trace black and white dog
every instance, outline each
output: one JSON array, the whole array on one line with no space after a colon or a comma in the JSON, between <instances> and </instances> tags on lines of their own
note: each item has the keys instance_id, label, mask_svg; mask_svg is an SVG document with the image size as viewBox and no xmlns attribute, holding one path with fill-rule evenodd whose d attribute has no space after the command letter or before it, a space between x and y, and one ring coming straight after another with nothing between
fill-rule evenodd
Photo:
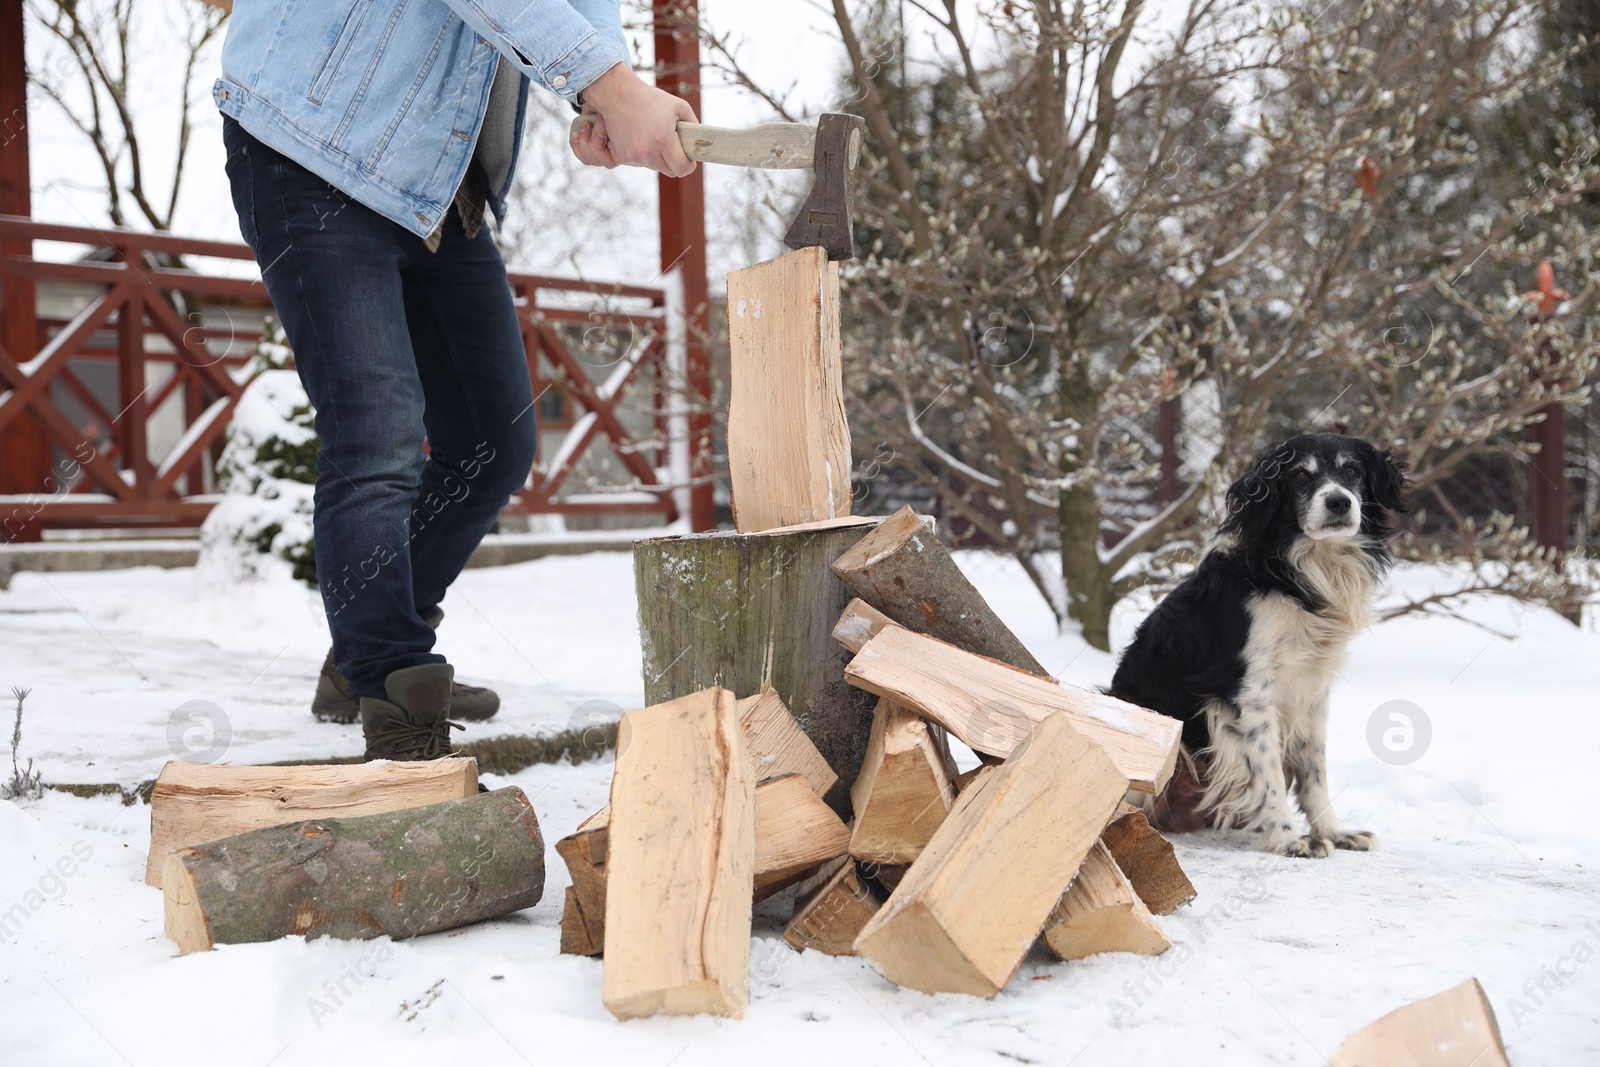
<instances>
[{"instance_id":1,"label":"black and white dog","mask_svg":"<svg viewBox=\"0 0 1600 1067\"><path fill-rule=\"evenodd\" d=\"M1146 804L1153 820L1168 829L1187 830L1210 825L1258 830L1262 849L1292 856L1325 857L1336 847L1365 851L1376 847L1373 833L1345 829L1331 807L1325 749L1330 688L1353 637L1371 623L1373 594L1390 566L1395 513L1407 510L1403 498L1405 475L1387 453L1353 437L1322 433L1295 437L1264 455L1227 493L1228 518L1210 541L1194 573L1166 597L1139 627L1114 676L1111 694L1183 721L1184 759L1165 795ZM1311 832L1302 836L1290 821L1286 793L1291 782Z\"/></svg>"}]
</instances>

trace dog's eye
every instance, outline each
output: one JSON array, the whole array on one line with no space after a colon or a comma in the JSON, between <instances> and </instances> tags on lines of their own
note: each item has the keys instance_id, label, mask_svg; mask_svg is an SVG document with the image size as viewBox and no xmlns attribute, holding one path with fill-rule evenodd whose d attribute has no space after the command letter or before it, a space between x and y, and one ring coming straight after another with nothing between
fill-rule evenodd
<instances>
[{"instance_id":1,"label":"dog's eye","mask_svg":"<svg viewBox=\"0 0 1600 1067\"><path fill-rule=\"evenodd\" d=\"M1309 480L1310 476L1309 472L1303 469L1297 469L1294 474L1294 480L1297 482L1305 482Z\"/></svg>"},{"instance_id":2,"label":"dog's eye","mask_svg":"<svg viewBox=\"0 0 1600 1067\"><path fill-rule=\"evenodd\" d=\"M1359 469L1354 463L1346 465L1342 468L1344 475L1352 479L1358 476Z\"/></svg>"}]
</instances>

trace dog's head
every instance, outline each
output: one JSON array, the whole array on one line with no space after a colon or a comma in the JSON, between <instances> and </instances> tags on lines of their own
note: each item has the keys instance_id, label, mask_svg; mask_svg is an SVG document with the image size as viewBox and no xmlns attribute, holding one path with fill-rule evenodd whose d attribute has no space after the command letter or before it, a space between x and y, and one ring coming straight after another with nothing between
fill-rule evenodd
<instances>
[{"instance_id":1,"label":"dog's head","mask_svg":"<svg viewBox=\"0 0 1600 1067\"><path fill-rule=\"evenodd\" d=\"M1227 492L1228 517L1221 530L1246 542L1272 541L1302 535L1316 540L1362 536L1380 542L1394 536L1393 514L1409 510L1404 498L1405 474L1389 453L1356 438L1327 433L1296 436L1264 454Z\"/></svg>"}]
</instances>

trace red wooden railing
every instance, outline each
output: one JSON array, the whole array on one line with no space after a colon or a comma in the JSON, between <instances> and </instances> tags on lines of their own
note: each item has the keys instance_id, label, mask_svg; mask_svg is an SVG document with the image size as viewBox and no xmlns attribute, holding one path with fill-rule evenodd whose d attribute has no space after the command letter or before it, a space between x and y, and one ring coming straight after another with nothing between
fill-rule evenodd
<instances>
[{"instance_id":1,"label":"red wooden railing","mask_svg":"<svg viewBox=\"0 0 1600 1067\"><path fill-rule=\"evenodd\" d=\"M242 304L262 311L270 306L259 278L206 274L179 266L187 256L254 262L246 245L150 233L59 225L0 214L0 248L30 247L19 242L51 241L111 250L109 261L50 261L9 250L0 255L0 278L89 285L99 291L68 321L41 319L33 351L13 352L0 345L0 435L26 411L46 436L52 459L48 469L6 470L10 493L0 496L0 540L32 539L47 526L198 525L216 501L209 470L215 446L254 370L249 351L261 334L255 326L222 328L204 324L195 309ZM672 494L661 478L666 437L660 373L652 374L651 433L642 441L629 431L623 417L624 396L648 365L663 363L667 293L662 290L511 273L508 277L522 312L525 346L536 393L555 388L582 411L555 456L541 460L508 510L523 513L655 512L675 517ZM627 331L630 343L605 380L597 383L564 341L561 326ZM601 439L608 442L626 472L627 480L579 494L562 492L584 455ZM183 432L163 456L151 456L148 440L150 417L174 396L181 396ZM117 387L115 412L85 383L78 369L95 360L115 362ZM551 291L603 298L614 306L604 313L543 303L540 295ZM79 426L57 402L63 391L89 411L90 425ZM154 386L147 384L149 364L170 365L171 371ZM553 380L541 367L540 356L555 370ZM14 456L0 455L0 467L12 464Z\"/></svg>"}]
</instances>

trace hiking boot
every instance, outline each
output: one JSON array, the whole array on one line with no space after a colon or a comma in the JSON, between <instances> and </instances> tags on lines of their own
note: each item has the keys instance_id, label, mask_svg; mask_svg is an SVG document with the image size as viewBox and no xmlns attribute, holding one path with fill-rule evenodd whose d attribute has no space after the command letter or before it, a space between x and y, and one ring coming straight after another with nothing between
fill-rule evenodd
<instances>
[{"instance_id":1,"label":"hiking boot","mask_svg":"<svg viewBox=\"0 0 1600 1067\"><path fill-rule=\"evenodd\" d=\"M331 648L320 671L312 703L312 714L318 721L345 724L357 722L361 712L346 679L334 664ZM493 717L499 709L500 699L495 692L487 688L453 683L451 695L451 714L456 720L484 721ZM436 608L423 618L436 631L445 613Z\"/></svg>"},{"instance_id":2,"label":"hiking boot","mask_svg":"<svg viewBox=\"0 0 1600 1067\"><path fill-rule=\"evenodd\" d=\"M428 760L453 755L449 730L463 728L450 720L453 669L448 663L428 663L392 671L385 679L386 700L373 697L361 697L359 705L366 745L365 761L384 759L402 761Z\"/></svg>"}]
</instances>

